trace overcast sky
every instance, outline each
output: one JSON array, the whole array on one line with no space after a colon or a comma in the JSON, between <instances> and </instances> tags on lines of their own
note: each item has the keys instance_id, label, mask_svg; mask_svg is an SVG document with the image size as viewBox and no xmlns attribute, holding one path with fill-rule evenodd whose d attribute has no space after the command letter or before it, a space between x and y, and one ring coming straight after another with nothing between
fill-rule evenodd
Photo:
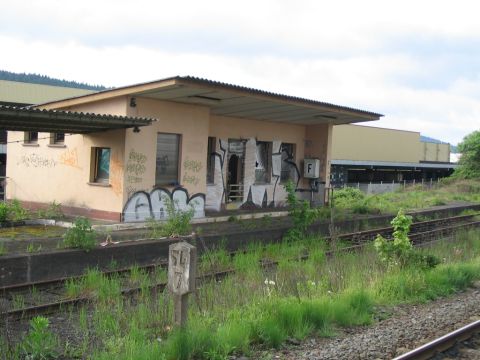
<instances>
[{"instance_id":1,"label":"overcast sky","mask_svg":"<svg viewBox=\"0 0 480 360\"><path fill-rule=\"evenodd\" d=\"M245 0L241 1L83 0L0 0L0 69L16 72L38 73L59 78L109 86L120 86L178 75L190 75L382 113L385 117L371 125L415 131L456 145L467 133L480 129L480 3L473 1L408 1L361 1Z\"/></svg>"}]
</instances>

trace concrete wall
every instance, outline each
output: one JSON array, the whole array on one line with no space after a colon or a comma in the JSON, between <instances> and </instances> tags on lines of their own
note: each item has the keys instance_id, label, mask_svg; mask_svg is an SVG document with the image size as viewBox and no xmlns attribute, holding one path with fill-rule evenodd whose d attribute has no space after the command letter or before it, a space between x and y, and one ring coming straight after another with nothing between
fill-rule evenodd
<instances>
[{"instance_id":1,"label":"concrete wall","mask_svg":"<svg viewBox=\"0 0 480 360\"><path fill-rule=\"evenodd\" d=\"M357 160L380 161L405 162L418 162L421 158L422 146L420 142L420 133L416 132L387 129L372 127L353 125L338 125L333 127L332 148L332 159L339 160Z\"/></svg>"}]
</instances>

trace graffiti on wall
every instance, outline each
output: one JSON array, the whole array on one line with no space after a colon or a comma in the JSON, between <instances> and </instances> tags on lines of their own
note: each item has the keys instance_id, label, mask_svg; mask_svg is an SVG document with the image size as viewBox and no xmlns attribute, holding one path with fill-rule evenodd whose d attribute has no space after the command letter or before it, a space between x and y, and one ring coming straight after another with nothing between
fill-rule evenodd
<instances>
[{"instance_id":1,"label":"graffiti on wall","mask_svg":"<svg viewBox=\"0 0 480 360\"><path fill-rule=\"evenodd\" d=\"M274 207L286 198L286 193L282 186L281 181L292 180L295 184L295 189L298 189L298 185L301 178L301 173L295 161L292 146L284 143L273 141L273 152L271 158L271 180L270 184L260 184L250 183L248 187L248 193L245 201L241 206L242 209L248 209ZM277 201L279 189L283 193ZM269 193L271 199L269 202Z\"/></svg>"},{"instance_id":2,"label":"graffiti on wall","mask_svg":"<svg viewBox=\"0 0 480 360\"><path fill-rule=\"evenodd\" d=\"M79 169L83 169L82 168L79 164L78 154L77 152L77 148L72 148L74 149L68 149L61 153L59 157L59 163L68 166Z\"/></svg>"},{"instance_id":3,"label":"graffiti on wall","mask_svg":"<svg viewBox=\"0 0 480 360\"><path fill-rule=\"evenodd\" d=\"M200 181L198 174L201 170L202 168L202 164L200 161L192 160L186 158L183 163L184 174L182 179L184 183L188 184L197 185Z\"/></svg>"},{"instance_id":4,"label":"graffiti on wall","mask_svg":"<svg viewBox=\"0 0 480 360\"><path fill-rule=\"evenodd\" d=\"M138 190L137 185L143 182L143 177L146 171L146 167L147 157L145 154L138 152L131 148L128 158L125 171L126 173L126 181L127 185L126 188L128 196L130 196Z\"/></svg>"},{"instance_id":5,"label":"graffiti on wall","mask_svg":"<svg viewBox=\"0 0 480 360\"><path fill-rule=\"evenodd\" d=\"M213 173L214 177L213 180L213 184L209 184L207 187L207 195L206 197L208 200L206 204L208 208L216 211L220 211L222 207L226 200L226 186L224 170L224 166L227 153L228 143L227 141L220 139L218 141L218 151L212 151L209 155L213 164Z\"/></svg>"},{"instance_id":6,"label":"graffiti on wall","mask_svg":"<svg viewBox=\"0 0 480 360\"><path fill-rule=\"evenodd\" d=\"M17 162L17 165L22 165L26 167L43 168L51 168L56 167L57 163L53 158L40 155L34 153L26 155L22 155Z\"/></svg>"},{"instance_id":7,"label":"graffiti on wall","mask_svg":"<svg viewBox=\"0 0 480 360\"><path fill-rule=\"evenodd\" d=\"M279 141L272 142L271 167L271 179L270 183L264 184L255 184L256 140L252 138L247 143L244 176L244 199L241 206L242 209L264 208L277 206L287 197L281 182L291 179L295 184L297 190L301 177L301 173L295 161L292 145L287 144L283 144ZM225 175L228 169L225 169L225 162L228 157L228 142L220 139L218 142L217 151L211 153L212 161L214 161L214 184L207 186L207 207L213 210L220 210L222 205L227 202L227 185L225 179Z\"/></svg>"},{"instance_id":8,"label":"graffiti on wall","mask_svg":"<svg viewBox=\"0 0 480 360\"><path fill-rule=\"evenodd\" d=\"M144 221L148 219L165 220L168 218L167 209L167 202L173 202L175 209L179 211L187 211L192 208L194 212L194 219L206 216L204 211L205 203L205 194L198 193L190 196L185 188L181 187L177 187L170 192L168 189L160 188L153 189L150 193L143 191L137 191L129 198L123 210L122 217L124 222Z\"/></svg>"}]
</instances>

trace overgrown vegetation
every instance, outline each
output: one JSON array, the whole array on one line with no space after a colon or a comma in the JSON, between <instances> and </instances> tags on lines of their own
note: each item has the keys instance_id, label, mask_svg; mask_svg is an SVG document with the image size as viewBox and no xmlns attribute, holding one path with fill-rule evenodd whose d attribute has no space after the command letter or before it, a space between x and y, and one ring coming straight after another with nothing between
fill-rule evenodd
<instances>
[{"instance_id":1,"label":"overgrown vegetation","mask_svg":"<svg viewBox=\"0 0 480 360\"><path fill-rule=\"evenodd\" d=\"M397 191L378 194L366 195L358 189L348 187L341 189L336 189L333 194L333 204L336 209L346 213L350 212L356 214L377 214L382 213L393 214L397 213L399 209L409 210L426 208L460 201L465 202L480 203L480 180L472 179L445 178L431 188L420 185L408 187L404 189L400 187Z\"/></svg>"},{"instance_id":2,"label":"overgrown vegetation","mask_svg":"<svg viewBox=\"0 0 480 360\"><path fill-rule=\"evenodd\" d=\"M95 231L93 230L90 222L87 218L79 217L75 221L72 227L68 229L66 233L63 236L63 242L65 247L70 248L78 248L83 250L88 251L94 248L96 244L95 235Z\"/></svg>"},{"instance_id":3,"label":"overgrown vegetation","mask_svg":"<svg viewBox=\"0 0 480 360\"><path fill-rule=\"evenodd\" d=\"M480 179L480 129L469 134L463 138L462 142L458 144L458 150L462 155L459 160L459 165L454 173L454 177L466 179Z\"/></svg>"},{"instance_id":4,"label":"overgrown vegetation","mask_svg":"<svg viewBox=\"0 0 480 360\"><path fill-rule=\"evenodd\" d=\"M309 201L298 199L295 192L295 185L290 179L284 186L287 193L287 202L289 211L289 215L292 220L293 225L287 232L285 239L294 241L304 238L307 234L308 227L314 223L318 218L322 208L311 208Z\"/></svg>"},{"instance_id":5,"label":"overgrown vegetation","mask_svg":"<svg viewBox=\"0 0 480 360\"><path fill-rule=\"evenodd\" d=\"M390 222L393 227L393 240L388 240L380 235L377 236L374 242L374 246L382 261L386 263L390 268L395 267L403 268L409 266L414 266L427 269L432 268L439 264L439 259L432 255L428 254L423 254L414 249L408 235L412 221L412 217L409 215L405 215L404 211L400 209L396 217Z\"/></svg>"},{"instance_id":6,"label":"overgrown vegetation","mask_svg":"<svg viewBox=\"0 0 480 360\"><path fill-rule=\"evenodd\" d=\"M164 197L164 202L166 206L166 221L157 221L154 219L148 219L148 226L151 232L150 236L153 238L164 237L175 237L189 235L192 233L191 221L194 215L194 210L192 206L187 209L181 209L174 201L167 197Z\"/></svg>"},{"instance_id":7,"label":"overgrown vegetation","mask_svg":"<svg viewBox=\"0 0 480 360\"><path fill-rule=\"evenodd\" d=\"M82 278L68 283L66 290L70 297L85 295L94 296L89 316L84 309L72 319L82 341L73 348L60 348L59 353L76 353L92 359L226 359L230 356L244 354L253 358L252 348L268 349L281 346L285 341L294 339L301 340L310 335L333 336L340 327L368 324L373 320L377 304L385 305L426 301L464 289L480 278L480 231L458 233L455 243L441 242L426 250L418 250L419 255L433 254L443 262L434 268L403 267L397 266L387 268L372 244L358 253L340 253L328 258L324 254L329 245L318 237L306 237L301 240L263 246L251 244L246 253L231 257L225 249L220 249L202 257L199 267L200 272L225 269L238 270L220 281L206 281L190 299L190 320L184 331L172 327L172 299L168 291L151 293L147 285L165 279L166 273L150 276L136 267L124 281L144 289L133 300L125 300L120 294L121 282L118 277L107 278L97 270L91 270ZM279 262L275 270L261 268L262 260ZM407 221L399 219L398 230L408 233Z\"/></svg>"},{"instance_id":8,"label":"overgrown vegetation","mask_svg":"<svg viewBox=\"0 0 480 360\"><path fill-rule=\"evenodd\" d=\"M20 353L24 355L25 359L38 360L54 359L59 356L58 351L59 343L57 338L49 329L49 319L39 316L34 318L30 322L30 329L28 333L19 345L20 349Z\"/></svg>"},{"instance_id":9,"label":"overgrown vegetation","mask_svg":"<svg viewBox=\"0 0 480 360\"><path fill-rule=\"evenodd\" d=\"M61 208L61 204L60 203L56 203L55 199L53 202L49 204L46 208L38 210L37 213L38 218L56 219L60 219L64 218L64 215Z\"/></svg>"}]
</instances>

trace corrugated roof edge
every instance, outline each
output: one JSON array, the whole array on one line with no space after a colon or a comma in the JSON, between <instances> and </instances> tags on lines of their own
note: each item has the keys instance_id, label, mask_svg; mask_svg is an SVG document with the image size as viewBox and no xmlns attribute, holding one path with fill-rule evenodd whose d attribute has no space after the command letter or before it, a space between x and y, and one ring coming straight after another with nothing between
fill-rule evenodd
<instances>
[{"instance_id":1,"label":"corrugated roof edge","mask_svg":"<svg viewBox=\"0 0 480 360\"><path fill-rule=\"evenodd\" d=\"M302 102L307 104L328 107L341 110L360 113L363 114L376 117L382 117L385 115L364 110L334 104L325 102L282 94L270 92L263 90L246 87L244 86L231 84L192 76L175 76L134 84L105 90L84 95L67 98L60 100L47 102L30 106L31 107L36 107L53 103L75 99L79 99L106 93L133 88L140 86L152 84L159 82L174 80L186 81L194 83L220 87L243 91L255 94L274 97L279 99L291 101Z\"/></svg>"},{"instance_id":2,"label":"corrugated roof edge","mask_svg":"<svg viewBox=\"0 0 480 360\"><path fill-rule=\"evenodd\" d=\"M216 81L190 76L177 76L176 79L189 81L193 82L200 83L227 88L244 91L256 94L270 96L286 100L303 102L308 104L324 106L350 111L363 113L367 115L376 116L381 117L385 115L364 110L334 104L310 99L281 94L237 85Z\"/></svg>"},{"instance_id":3,"label":"corrugated roof edge","mask_svg":"<svg viewBox=\"0 0 480 360\"><path fill-rule=\"evenodd\" d=\"M50 110L33 108L30 106L24 107L20 107L4 105L0 105L0 110L4 109L7 110L18 111L28 113L33 113L56 114L71 116L81 116L97 118L105 119L120 120L126 120L146 122L150 123L158 120L154 118L149 118L133 117L116 115L106 114L101 114L85 112L80 112L61 110Z\"/></svg>"}]
</instances>

